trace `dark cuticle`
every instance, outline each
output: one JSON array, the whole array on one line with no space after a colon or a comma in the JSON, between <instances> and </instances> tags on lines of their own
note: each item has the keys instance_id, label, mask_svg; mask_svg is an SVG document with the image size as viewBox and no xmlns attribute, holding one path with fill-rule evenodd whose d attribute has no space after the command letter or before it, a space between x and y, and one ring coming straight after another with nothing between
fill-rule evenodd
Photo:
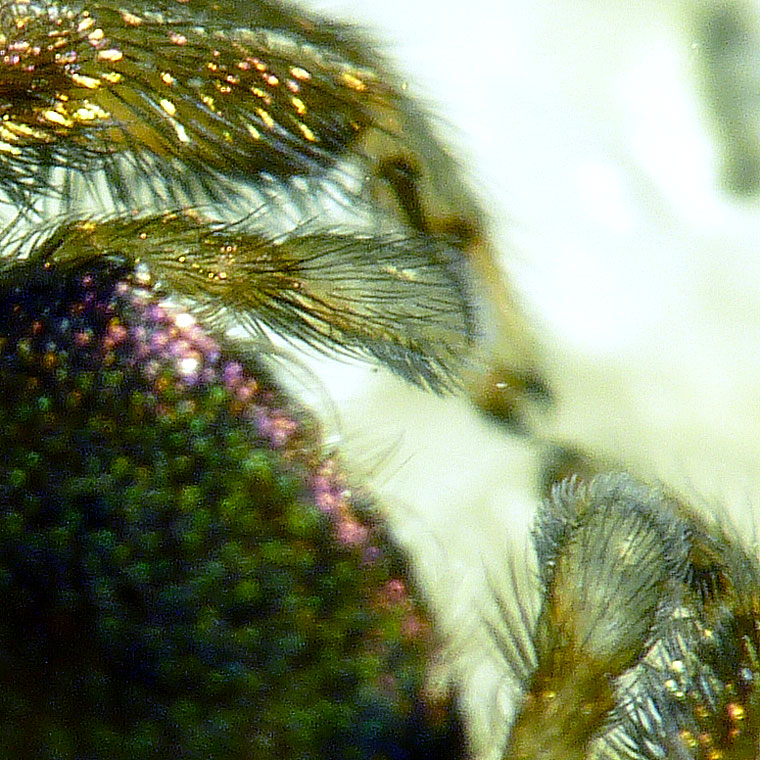
<instances>
[{"instance_id":1,"label":"dark cuticle","mask_svg":"<svg viewBox=\"0 0 760 760\"><path fill-rule=\"evenodd\" d=\"M421 176L419 168L415 167L406 157L393 157L382 160L377 168L378 176L389 184L407 223L411 228L420 232L426 232L428 228L420 195L418 184Z\"/></svg>"}]
</instances>

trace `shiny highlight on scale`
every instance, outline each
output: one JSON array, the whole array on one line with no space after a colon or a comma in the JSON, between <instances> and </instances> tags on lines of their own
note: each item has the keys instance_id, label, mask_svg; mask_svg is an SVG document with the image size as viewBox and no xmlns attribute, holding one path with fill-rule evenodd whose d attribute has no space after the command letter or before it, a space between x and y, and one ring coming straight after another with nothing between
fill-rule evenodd
<instances>
[{"instance_id":1,"label":"shiny highlight on scale","mask_svg":"<svg viewBox=\"0 0 760 760\"><path fill-rule=\"evenodd\" d=\"M442 646L410 568L360 492L344 483L338 458L324 455L316 420L280 391L262 364L272 332L299 346L381 363L419 387L442 393L466 389L480 407L523 435L529 433L527 407L550 400L523 318L496 270L482 211L422 110L362 33L271 0L149 0L99 4L27 1L0 5L0 193L18 216L3 233L0 261L0 596L0 747L5 758L159 758L403 760L468 757L455 696L430 678ZM503 603L492 631L523 691L504 758L748 758L758 755L758 562L729 531L700 520L682 503L619 474L558 484L539 514L535 535L541 605L537 613ZM486 301L497 315L499 339L487 342L479 318Z\"/></svg>"},{"instance_id":2,"label":"shiny highlight on scale","mask_svg":"<svg viewBox=\"0 0 760 760\"><path fill-rule=\"evenodd\" d=\"M259 204L271 216L286 216L268 233L300 238L305 221L325 217L328 204L344 209L339 225L321 221L316 232L329 235L339 226L370 240L364 246L383 250L383 236L401 237L419 245L423 259L430 248L443 249L455 262L464 259L476 274L478 295L463 296L458 277L438 288L407 259L395 276L426 290L413 302L429 304L440 313L469 309L486 294L499 324L493 357L469 356L473 367L458 380L470 386L484 408L516 426L522 422L521 404L547 401L549 394L532 354L528 330L511 295L498 276L481 209L463 181L458 165L437 139L424 113L405 93L405 87L360 32L267 0L250 3L206 0L155 0L130 5L41 2L6 3L0 10L0 39L3 73L0 89L0 192L23 207L39 205L40 196L58 195L68 213L87 213L108 199L105 211L130 212L139 207L167 210L216 204L211 218L246 219ZM435 335L439 320L424 313L405 318L402 331L424 318L427 333L422 352L385 347L389 331L384 324L374 331L373 341L396 368L406 363L411 381L427 383L417 364L437 363L437 346L451 343L451 334ZM471 342L478 332L471 317L460 331ZM368 293L376 283L363 274L358 281ZM347 242L337 238L334 250L343 250Z\"/></svg>"}]
</instances>

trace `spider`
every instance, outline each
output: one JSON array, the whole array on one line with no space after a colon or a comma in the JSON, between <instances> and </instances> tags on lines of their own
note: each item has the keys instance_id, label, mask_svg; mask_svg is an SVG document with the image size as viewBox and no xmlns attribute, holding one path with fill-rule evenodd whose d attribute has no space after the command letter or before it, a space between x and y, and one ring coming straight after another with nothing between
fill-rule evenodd
<instances>
[{"instance_id":1,"label":"spider","mask_svg":"<svg viewBox=\"0 0 760 760\"><path fill-rule=\"evenodd\" d=\"M0 189L14 218L4 231L0 263L4 458L0 579L7 611L0 637L5 757L450 757L460 760L468 754L455 697L430 681L438 649L433 622L402 553L358 493L352 496L322 449L313 417L280 390L264 362L274 338L349 358L374 359L412 384L441 394L466 388L478 405L528 442L542 439L527 408L552 396L513 297L496 274L484 215L423 110L361 32L270 0L148 0L134 5L10 2L0 8L3 54L0 93ZM539 513L534 531L539 607L502 605L492 635L520 689L504 757L745 756L756 741L756 562L733 535L699 519L690 506L621 474L556 485ZM498 338L483 340L481 316L491 309ZM587 465L569 456L548 482Z\"/></svg>"},{"instance_id":2,"label":"spider","mask_svg":"<svg viewBox=\"0 0 760 760\"><path fill-rule=\"evenodd\" d=\"M359 493L353 496L322 447L314 418L283 395L260 362L271 334L350 357L375 358L415 384L443 393L456 387L476 330L470 287L458 250L463 225L444 234L428 232L407 164L387 148L427 138L426 128L355 34L278 5L169 1L137 6L10 3L0 8L3 57L2 193L16 216L4 232L2 265L3 360L1 547L5 620L1 628L3 756L80 757L463 757L463 730L452 695L428 681L437 646L430 617L401 555ZM396 197L399 209L369 212ZM419 148L445 160L444 150L426 144Z\"/></svg>"}]
</instances>

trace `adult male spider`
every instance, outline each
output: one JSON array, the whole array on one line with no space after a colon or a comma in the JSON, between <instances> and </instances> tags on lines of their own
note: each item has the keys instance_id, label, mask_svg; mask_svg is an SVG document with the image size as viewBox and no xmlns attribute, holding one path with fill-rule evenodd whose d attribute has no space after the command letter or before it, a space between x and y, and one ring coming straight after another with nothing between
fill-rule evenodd
<instances>
[{"instance_id":1,"label":"adult male spider","mask_svg":"<svg viewBox=\"0 0 760 760\"><path fill-rule=\"evenodd\" d=\"M249 3L161 0L132 6L21 2L2 5L0 188L17 218L7 229L0 272L3 388L0 577L7 614L0 631L4 755L64 757L464 757L456 712L447 697L428 687L427 664L436 652L424 614L407 592L407 573L380 529L352 502L320 452L311 421L277 391L255 357L269 331L348 356L372 357L419 386L448 391L476 365L477 311L465 259L487 274L493 270L482 215L419 109L361 34L266 0ZM522 692L507 752L517 757L562 756L748 756L756 742L756 559L735 539L622 476L607 476L584 490L566 484L544 508L537 529L541 608L533 620L505 607L493 631ZM527 399L547 395L521 323L498 281L493 286L506 334L497 375L503 395L480 403L533 433L521 414ZM242 327L253 343L226 335L230 326ZM615 722L612 738L598 736L605 719ZM606 597L630 591L630 607Z\"/></svg>"}]
</instances>

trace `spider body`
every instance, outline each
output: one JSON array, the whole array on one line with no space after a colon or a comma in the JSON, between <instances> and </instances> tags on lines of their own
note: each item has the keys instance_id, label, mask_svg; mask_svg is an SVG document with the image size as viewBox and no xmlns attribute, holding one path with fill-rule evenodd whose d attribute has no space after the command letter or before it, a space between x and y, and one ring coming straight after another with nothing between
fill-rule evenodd
<instances>
[{"instance_id":1,"label":"spider body","mask_svg":"<svg viewBox=\"0 0 760 760\"><path fill-rule=\"evenodd\" d=\"M0 630L3 750L6 757L156 757L285 758L464 757L465 749L458 711L449 693L428 683L438 643L405 561L359 496L353 497L322 450L316 421L274 385L256 356L269 350L266 330L323 350L379 360L416 384L443 392L460 384L460 368L476 332L469 282L452 241L394 221L394 212L369 214L372 183L385 183L365 142L386 129L384 112L406 113L404 102L375 70L375 60L336 28L318 33L309 19L262 1L242 14L235 4L160 2L125 11L115 4L11 3L0 11L2 46L2 193L18 214L4 234L2 264L2 449L0 560L6 616ZM321 224L308 213L324 204L329 189L338 212L354 202L374 220L372 225ZM229 337L230 327L242 327L247 339Z\"/></svg>"},{"instance_id":2,"label":"spider body","mask_svg":"<svg viewBox=\"0 0 760 760\"><path fill-rule=\"evenodd\" d=\"M459 712L450 692L430 682L440 643L410 567L360 495L352 494L320 447L318 423L280 390L261 363L272 333L300 347L379 362L419 387L443 393L466 388L479 405L531 440L529 404L550 397L518 307L497 273L483 213L420 106L406 95L404 83L361 33L280 3L189 0L90 4L29 1L0 7L0 192L16 216L3 233L0 261L0 440L0 593L7 612L0 626L0 722L4 755L96 760L105 757L420 759L468 757ZM758 575L756 559L734 535L698 518L690 508L621 474L590 478L601 465L582 453L559 462L549 482L586 468L590 483L564 482L540 510L534 531L538 609L502 604L494 635L519 691L504 758L749 758L758 754ZM499 336L493 358L481 352L483 299L493 304Z\"/></svg>"}]
</instances>

